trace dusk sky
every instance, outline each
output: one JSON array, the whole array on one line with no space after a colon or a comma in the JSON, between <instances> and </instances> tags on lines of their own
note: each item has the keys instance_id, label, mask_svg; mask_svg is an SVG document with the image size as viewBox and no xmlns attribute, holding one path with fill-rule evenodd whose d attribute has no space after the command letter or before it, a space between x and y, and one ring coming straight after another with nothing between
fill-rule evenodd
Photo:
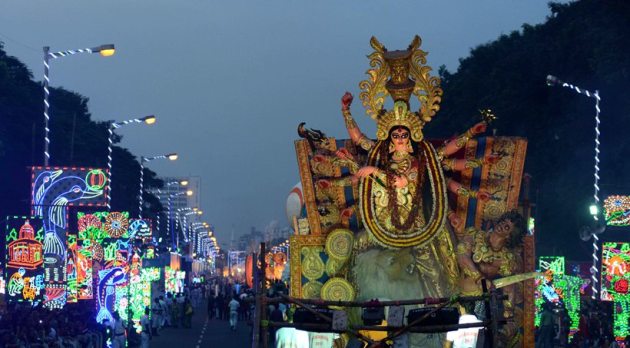
<instances>
[{"instance_id":1,"label":"dusk sky","mask_svg":"<svg viewBox=\"0 0 630 348\"><path fill-rule=\"evenodd\" d=\"M549 13L546 0L421 1L417 0L378 1L374 0L261 1L253 0L107 0L5 0L0 3L0 41L4 42L6 51L26 64L38 81L43 77L42 46L50 46L52 52L115 43L117 51L113 57L103 58L83 54L52 61L50 73L51 85L75 91L91 99L89 105L94 120L121 120L152 114L159 118L153 127L125 127L118 132L125 137L121 144L137 156L178 152L181 156L177 162L151 162L148 166L162 176L196 175L202 177L201 207L205 220L214 225L219 243L224 247L233 228L237 237L254 226L262 229L275 219L281 227L288 225L284 210L287 193L299 180L293 143L300 122L336 137L346 137L338 101L346 90L358 96L358 85L368 68L369 40L373 34L389 49L405 49L417 33L423 40L421 48L429 52L428 61L437 75L438 66L445 65L452 72L457 69L459 59L467 56L471 48L518 29L523 23L536 24L543 22ZM351 110L365 134L374 135L375 127L356 98Z\"/></svg>"}]
</instances>

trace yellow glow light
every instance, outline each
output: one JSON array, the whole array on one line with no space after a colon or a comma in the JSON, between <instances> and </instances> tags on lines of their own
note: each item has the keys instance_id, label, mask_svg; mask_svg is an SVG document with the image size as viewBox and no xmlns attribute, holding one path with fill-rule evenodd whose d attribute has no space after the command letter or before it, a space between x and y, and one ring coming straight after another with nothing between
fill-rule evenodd
<instances>
[{"instance_id":1,"label":"yellow glow light","mask_svg":"<svg viewBox=\"0 0 630 348\"><path fill-rule=\"evenodd\" d=\"M176 160L178 159L178 155L175 153L167 155L167 158L172 161Z\"/></svg>"},{"instance_id":2,"label":"yellow glow light","mask_svg":"<svg viewBox=\"0 0 630 348\"><path fill-rule=\"evenodd\" d=\"M152 115L144 118L144 122L148 125L151 125L155 123L156 121L156 117Z\"/></svg>"},{"instance_id":3,"label":"yellow glow light","mask_svg":"<svg viewBox=\"0 0 630 348\"><path fill-rule=\"evenodd\" d=\"M187 180L183 180L178 183L182 186L187 186L189 182Z\"/></svg>"},{"instance_id":4,"label":"yellow glow light","mask_svg":"<svg viewBox=\"0 0 630 348\"><path fill-rule=\"evenodd\" d=\"M193 191L192 190L188 190L187 192L186 190L186 195L188 196L192 196L193 195Z\"/></svg>"}]
</instances>

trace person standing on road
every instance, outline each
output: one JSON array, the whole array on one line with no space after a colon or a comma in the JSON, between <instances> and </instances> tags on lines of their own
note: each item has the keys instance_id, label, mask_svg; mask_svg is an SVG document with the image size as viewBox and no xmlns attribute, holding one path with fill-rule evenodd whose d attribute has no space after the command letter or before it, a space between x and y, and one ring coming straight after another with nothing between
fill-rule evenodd
<instances>
[{"instance_id":1,"label":"person standing on road","mask_svg":"<svg viewBox=\"0 0 630 348\"><path fill-rule=\"evenodd\" d=\"M153 313L152 324L152 335L155 336L159 336L158 330L159 330L162 319L162 308L159 302L159 298L155 298L154 303L152 309Z\"/></svg>"},{"instance_id":2,"label":"person standing on road","mask_svg":"<svg viewBox=\"0 0 630 348\"><path fill-rule=\"evenodd\" d=\"M114 320L113 325L113 335L112 344L113 342L112 348L126 348L126 341L125 330L123 322L118 312L114 312L113 315Z\"/></svg>"},{"instance_id":3,"label":"person standing on road","mask_svg":"<svg viewBox=\"0 0 630 348\"><path fill-rule=\"evenodd\" d=\"M238 317L238 310L240 306L240 305L236 297L233 297L231 301L230 301L228 305L230 314L229 317L230 326L232 330L236 330L236 328Z\"/></svg>"},{"instance_id":4,"label":"person standing on road","mask_svg":"<svg viewBox=\"0 0 630 348\"><path fill-rule=\"evenodd\" d=\"M217 309L217 316L219 320L223 320L224 319L223 316L225 304L224 296L221 292L216 299L215 305Z\"/></svg>"},{"instance_id":5,"label":"person standing on road","mask_svg":"<svg viewBox=\"0 0 630 348\"><path fill-rule=\"evenodd\" d=\"M188 299L186 299L184 304L183 325L184 328L191 328L192 324L193 308L191 301Z\"/></svg>"},{"instance_id":6,"label":"person standing on road","mask_svg":"<svg viewBox=\"0 0 630 348\"><path fill-rule=\"evenodd\" d=\"M215 298L213 294L209 294L208 296L207 309L208 319L213 319L215 316Z\"/></svg>"},{"instance_id":7,"label":"person standing on road","mask_svg":"<svg viewBox=\"0 0 630 348\"><path fill-rule=\"evenodd\" d=\"M150 309L146 306L144 313L144 314L141 318L140 323L142 328L141 337L141 348L149 348L149 343L151 336L151 326L149 318Z\"/></svg>"}]
</instances>

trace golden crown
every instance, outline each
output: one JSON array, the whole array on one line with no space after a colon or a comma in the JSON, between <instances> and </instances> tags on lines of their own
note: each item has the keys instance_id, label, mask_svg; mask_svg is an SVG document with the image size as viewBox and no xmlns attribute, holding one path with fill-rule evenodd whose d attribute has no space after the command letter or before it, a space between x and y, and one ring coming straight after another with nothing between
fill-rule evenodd
<instances>
[{"instance_id":1,"label":"golden crown","mask_svg":"<svg viewBox=\"0 0 630 348\"><path fill-rule=\"evenodd\" d=\"M388 51L375 37L371 37L370 44L375 51L368 56L371 68L366 72L369 78L358 84L362 91L360 97L368 115L377 121L377 139L382 140L387 139L390 129L397 126L404 126L408 128L414 141L419 141L423 140L422 127L431 120L439 109L443 92L440 86L440 79L429 74L432 69L426 65L427 52L420 50L421 41L420 37L416 35L406 50ZM409 111L410 106L409 102L411 95L416 95L421 105L417 112ZM382 107L388 94L392 97L394 104L393 110L387 111Z\"/></svg>"}]
</instances>

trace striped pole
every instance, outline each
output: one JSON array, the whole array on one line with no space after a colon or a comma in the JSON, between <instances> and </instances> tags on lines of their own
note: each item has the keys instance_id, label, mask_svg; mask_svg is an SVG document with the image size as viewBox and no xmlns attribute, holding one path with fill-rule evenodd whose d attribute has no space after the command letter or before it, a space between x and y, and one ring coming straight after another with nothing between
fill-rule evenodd
<instances>
[{"instance_id":1,"label":"striped pole","mask_svg":"<svg viewBox=\"0 0 630 348\"><path fill-rule=\"evenodd\" d=\"M49 166L50 158L51 157L49 149L50 143L50 127L49 129L50 117L49 111L50 105L49 100L50 92L49 87L50 81L49 77L50 59L55 59L81 53L94 53L99 52L103 53L106 49L111 51L109 55L113 54L114 49L114 45L110 44L106 45L102 45L94 48L88 48L55 52L50 52L50 46L43 46L44 58L44 81L43 81L44 97L44 166Z\"/></svg>"},{"instance_id":2,"label":"striped pole","mask_svg":"<svg viewBox=\"0 0 630 348\"><path fill-rule=\"evenodd\" d=\"M139 219L142 219L143 201L143 191L144 171L144 163L146 160L146 158L142 156L140 162L140 173L139 194L139 211L138 213Z\"/></svg>"},{"instance_id":3,"label":"striped pole","mask_svg":"<svg viewBox=\"0 0 630 348\"><path fill-rule=\"evenodd\" d=\"M110 184L109 194L107 197L107 207L108 211L111 211L112 184L112 160L113 144L114 130L115 130L126 125L138 123L144 123L151 124L155 122L155 115L150 115L140 118L131 119L119 122L114 121L110 121L108 129L108 150L107 165L109 173L109 186ZM154 122L147 123L150 118Z\"/></svg>"},{"instance_id":4,"label":"striped pole","mask_svg":"<svg viewBox=\"0 0 630 348\"><path fill-rule=\"evenodd\" d=\"M49 134L50 133L49 124L50 119L49 112L49 93L50 95L49 86L49 61L50 55L49 50L51 49L47 46L43 47L44 55L44 87L43 85L44 93L44 116L45 120L44 129L44 166L49 166L49 161L50 157L49 148L50 141Z\"/></svg>"},{"instance_id":5,"label":"striped pole","mask_svg":"<svg viewBox=\"0 0 630 348\"><path fill-rule=\"evenodd\" d=\"M158 159L162 159L177 160L177 154L172 153L163 155L149 157L141 156L140 161L140 169L139 192L139 213L138 213L140 220L142 217L143 206L144 174L144 163L152 161Z\"/></svg>"},{"instance_id":6,"label":"striped pole","mask_svg":"<svg viewBox=\"0 0 630 348\"><path fill-rule=\"evenodd\" d=\"M600 175L599 177L600 166L599 168L600 161L599 157L600 153L600 111L601 113L600 105L601 99L597 90L594 93L579 87L562 81L551 75L547 75L547 84L551 86L552 85L559 84L563 87L568 88L578 93L595 99L595 128L594 167L594 193L593 195L594 203L598 210L600 209L599 186ZM591 277L592 299L596 299L599 292L598 289L599 278L598 280L599 271L598 267L599 259L599 238L596 233L593 233L593 250L592 257L593 263L591 269ZM598 214L593 214L594 221L599 221Z\"/></svg>"}]
</instances>

